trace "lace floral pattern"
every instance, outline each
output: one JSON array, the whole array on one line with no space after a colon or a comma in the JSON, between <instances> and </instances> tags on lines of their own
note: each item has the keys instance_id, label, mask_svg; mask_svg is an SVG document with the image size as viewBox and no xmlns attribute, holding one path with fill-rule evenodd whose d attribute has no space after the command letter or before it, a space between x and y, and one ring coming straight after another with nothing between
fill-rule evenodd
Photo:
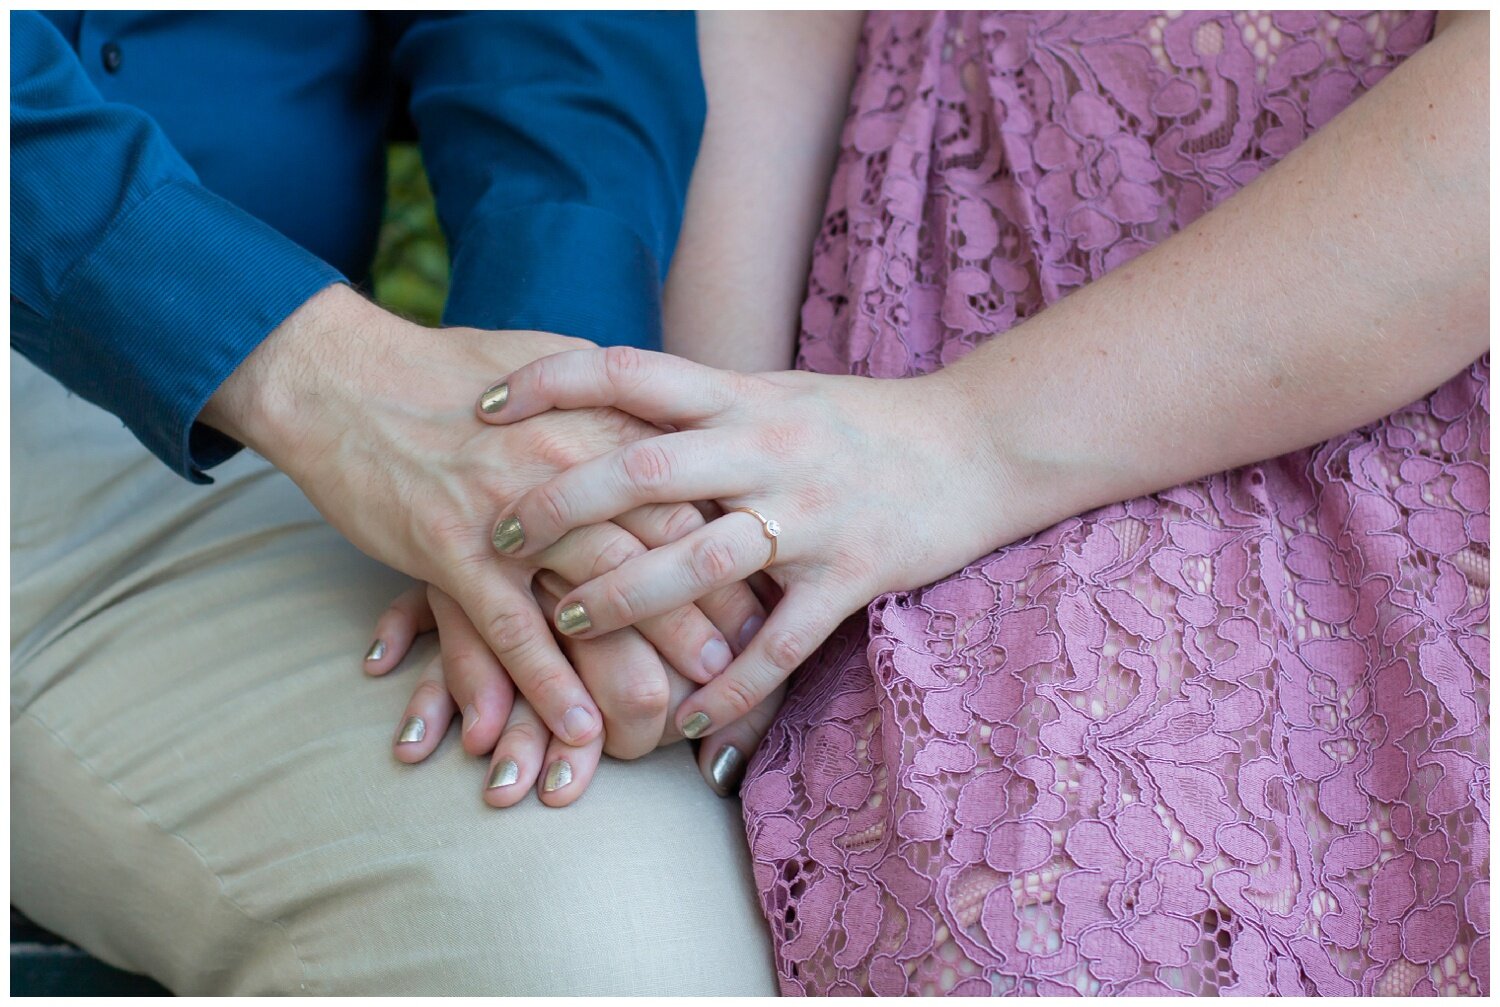
<instances>
[{"instance_id":1,"label":"lace floral pattern","mask_svg":"<svg viewBox=\"0 0 1500 1007\"><path fill-rule=\"evenodd\" d=\"M1419 403L1324 445L1067 520L919 591L881 597L844 626L802 671L742 790L754 866L786 993L1401 994L1488 992L1488 362L1487 357ZM1430 14L872 13L805 308L800 367L894 378L934 370L1170 235L1244 185L1378 80L1431 35Z\"/></svg>"}]
</instances>

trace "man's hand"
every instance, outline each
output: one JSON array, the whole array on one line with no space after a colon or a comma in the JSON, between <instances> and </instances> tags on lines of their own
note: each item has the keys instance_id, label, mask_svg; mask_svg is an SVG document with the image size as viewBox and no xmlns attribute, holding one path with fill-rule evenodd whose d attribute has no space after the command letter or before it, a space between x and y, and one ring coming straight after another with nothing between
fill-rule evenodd
<instances>
[{"instance_id":1,"label":"man's hand","mask_svg":"<svg viewBox=\"0 0 1500 1007\"><path fill-rule=\"evenodd\" d=\"M490 332L460 328L433 330L408 323L376 307L345 287L331 287L312 299L278 328L214 395L201 419L259 452L294 480L331 524L369 555L414 577L436 584L458 602L549 729L569 744L581 746L597 736L604 722L601 711L558 646L532 595L531 582L537 568L552 569L571 583L586 580L644 551L643 539L672 540L703 524L693 507L644 509L614 525L596 525L524 564L499 557L490 542L495 520L512 498L573 464L654 432L650 426L611 409L558 413L513 427L491 428L474 419L474 396L489 375L506 372L538 357L590 343L540 332ZM719 648L761 610L747 587L703 604L713 623L695 608L673 614L644 634L671 664L690 678L706 680L728 663ZM634 721L664 719L670 691L640 668L625 678Z\"/></svg>"}]
</instances>

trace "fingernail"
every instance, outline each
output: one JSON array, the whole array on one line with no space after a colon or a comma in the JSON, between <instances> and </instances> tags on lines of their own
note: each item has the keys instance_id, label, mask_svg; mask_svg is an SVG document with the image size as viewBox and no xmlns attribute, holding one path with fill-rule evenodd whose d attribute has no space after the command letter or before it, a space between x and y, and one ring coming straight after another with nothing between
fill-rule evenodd
<instances>
[{"instance_id":1,"label":"fingernail","mask_svg":"<svg viewBox=\"0 0 1500 1007\"><path fill-rule=\"evenodd\" d=\"M594 725L594 719L590 713L580 706L574 706L565 712L563 720L563 727L570 740L580 743Z\"/></svg>"},{"instance_id":2,"label":"fingernail","mask_svg":"<svg viewBox=\"0 0 1500 1007\"><path fill-rule=\"evenodd\" d=\"M398 743L403 744L415 743L423 740L426 732L426 726L423 718L416 716L410 716L405 720L398 738Z\"/></svg>"},{"instance_id":3,"label":"fingernail","mask_svg":"<svg viewBox=\"0 0 1500 1007\"><path fill-rule=\"evenodd\" d=\"M736 792L744 773L746 761L739 749L732 745L725 745L714 757L709 768L711 786L720 797L729 797Z\"/></svg>"},{"instance_id":4,"label":"fingernail","mask_svg":"<svg viewBox=\"0 0 1500 1007\"><path fill-rule=\"evenodd\" d=\"M732 662L732 653L726 642L716 637L704 644L701 653L701 660L706 671L711 675L716 675L722 672Z\"/></svg>"},{"instance_id":5,"label":"fingernail","mask_svg":"<svg viewBox=\"0 0 1500 1007\"><path fill-rule=\"evenodd\" d=\"M588 630L593 625L583 605L577 602L573 602L564 607L557 613L556 624L559 630L565 634L572 635Z\"/></svg>"},{"instance_id":6,"label":"fingernail","mask_svg":"<svg viewBox=\"0 0 1500 1007\"><path fill-rule=\"evenodd\" d=\"M377 661L384 657L386 653L386 645L384 641L380 639L376 639L372 644L367 653L364 659L367 663Z\"/></svg>"},{"instance_id":7,"label":"fingernail","mask_svg":"<svg viewBox=\"0 0 1500 1007\"><path fill-rule=\"evenodd\" d=\"M509 786L515 784L519 777L519 767L514 759L507 758L495 765L486 783L486 789L495 789Z\"/></svg>"},{"instance_id":8,"label":"fingernail","mask_svg":"<svg viewBox=\"0 0 1500 1007\"><path fill-rule=\"evenodd\" d=\"M510 517L499 523L494 530L492 537L492 543L497 550L503 553L510 553L524 545L525 536L519 519L515 517Z\"/></svg>"},{"instance_id":9,"label":"fingernail","mask_svg":"<svg viewBox=\"0 0 1500 1007\"><path fill-rule=\"evenodd\" d=\"M508 400L508 383L500 382L487 389L480 398L480 410L487 414L493 414L502 408Z\"/></svg>"},{"instance_id":10,"label":"fingernail","mask_svg":"<svg viewBox=\"0 0 1500 1007\"><path fill-rule=\"evenodd\" d=\"M698 739L711 725L711 721L708 715L702 712L697 712L689 717L683 724L681 729L684 736L689 739Z\"/></svg>"},{"instance_id":11,"label":"fingernail","mask_svg":"<svg viewBox=\"0 0 1500 1007\"><path fill-rule=\"evenodd\" d=\"M740 630L738 642L739 649L743 652L749 645L752 640L764 623L764 618L757 615L747 619Z\"/></svg>"},{"instance_id":12,"label":"fingernail","mask_svg":"<svg viewBox=\"0 0 1500 1007\"><path fill-rule=\"evenodd\" d=\"M551 764L546 773L543 786L544 792L553 792L571 783L573 777L572 768L569 762L560 759Z\"/></svg>"},{"instance_id":13,"label":"fingernail","mask_svg":"<svg viewBox=\"0 0 1500 1007\"><path fill-rule=\"evenodd\" d=\"M464 708L462 732L467 734L479 719L479 715L477 709L473 704L469 704Z\"/></svg>"}]
</instances>

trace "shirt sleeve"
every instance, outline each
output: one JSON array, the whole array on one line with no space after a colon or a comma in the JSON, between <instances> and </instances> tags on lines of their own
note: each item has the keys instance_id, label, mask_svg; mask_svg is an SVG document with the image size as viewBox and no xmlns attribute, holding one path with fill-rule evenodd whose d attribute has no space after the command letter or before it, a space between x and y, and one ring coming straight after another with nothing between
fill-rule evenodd
<instances>
[{"instance_id":1,"label":"shirt sleeve","mask_svg":"<svg viewBox=\"0 0 1500 1007\"><path fill-rule=\"evenodd\" d=\"M695 20L691 14L658 14L479 12L415 17L399 31L394 50L396 72L411 89L411 109L453 260L446 324L545 330L611 344L660 345L660 287L677 237L688 182L706 111L697 53Z\"/></svg>"},{"instance_id":2,"label":"shirt sleeve","mask_svg":"<svg viewBox=\"0 0 1500 1007\"><path fill-rule=\"evenodd\" d=\"M153 120L138 108L105 101L88 78L77 56L52 24L35 12L15 12L11 24L11 227L12 346L75 393L113 413L157 456L193 482L208 482L202 471L230 457L240 445L195 421L203 406L227 377L274 328L314 293L344 278L334 269L261 222L205 189Z\"/></svg>"}]
</instances>

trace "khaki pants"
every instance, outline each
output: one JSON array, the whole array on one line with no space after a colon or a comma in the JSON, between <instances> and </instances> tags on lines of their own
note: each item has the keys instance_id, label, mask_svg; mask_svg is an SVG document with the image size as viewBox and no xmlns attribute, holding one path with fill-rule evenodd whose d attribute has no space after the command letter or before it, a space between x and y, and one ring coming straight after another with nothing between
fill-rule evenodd
<instances>
[{"instance_id":1,"label":"khaki pants","mask_svg":"<svg viewBox=\"0 0 1500 1007\"><path fill-rule=\"evenodd\" d=\"M388 750L418 662L432 652L425 640L399 673L369 681L359 670L374 618L406 581L360 554L327 525L286 478L246 452L221 468L212 487L190 486L151 457L115 419L76 397L12 353L12 900L22 911L114 965L148 973L178 993L769 994L776 990L768 936L756 904L737 803L714 798L682 745L628 765L607 760L577 807L553 811L532 800L510 810L488 809L479 798L485 764L464 755L452 735L426 764L402 767Z\"/></svg>"}]
</instances>

